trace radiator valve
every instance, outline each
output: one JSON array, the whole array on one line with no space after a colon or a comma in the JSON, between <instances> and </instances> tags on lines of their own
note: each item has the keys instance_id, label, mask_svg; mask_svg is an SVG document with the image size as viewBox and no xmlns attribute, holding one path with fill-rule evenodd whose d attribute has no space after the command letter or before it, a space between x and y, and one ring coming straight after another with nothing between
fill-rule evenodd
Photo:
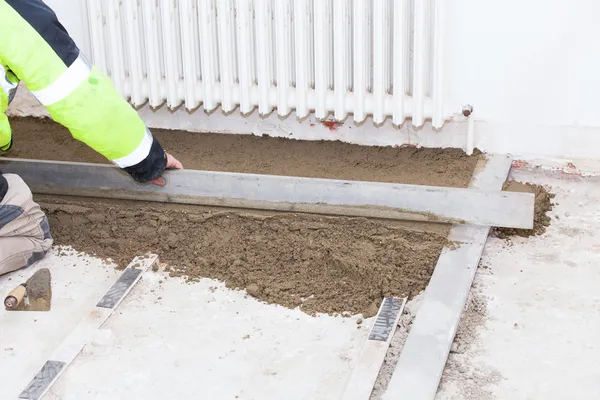
<instances>
[{"instance_id":1,"label":"radiator valve","mask_svg":"<svg viewBox=\"0 0 600 400\"><path fill-rule=\"evenodd\" d=\"M463 106L462 114L466 117L469 117L473 112L473 106L471 105L467 105Z\"/></svg>"}]
</instances>

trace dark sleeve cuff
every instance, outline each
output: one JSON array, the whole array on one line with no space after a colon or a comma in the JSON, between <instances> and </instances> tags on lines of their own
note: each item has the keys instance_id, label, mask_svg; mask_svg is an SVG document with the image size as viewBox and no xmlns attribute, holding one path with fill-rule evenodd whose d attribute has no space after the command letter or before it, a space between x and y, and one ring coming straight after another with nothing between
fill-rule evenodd
<instances>
[{"instance_id":1,"label":"dark sleeve cuff","mask_svg":"<svg viewBox=\"0 0 600 400\"><path fill-rule=\"evenodd\" d=\"M166 168L167 160L167 155L156 138L153 138L153 142L149 154L144 160L137 164L123 169L126 172L136 181L140 183L147 183L163 175Z\"/></svg>"}]
</instances>

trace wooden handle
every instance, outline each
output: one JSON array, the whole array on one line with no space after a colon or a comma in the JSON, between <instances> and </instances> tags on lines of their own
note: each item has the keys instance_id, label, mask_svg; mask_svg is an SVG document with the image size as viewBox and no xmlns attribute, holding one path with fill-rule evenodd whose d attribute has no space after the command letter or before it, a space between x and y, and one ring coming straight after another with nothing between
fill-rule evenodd
<instances>
[{"instance_id":1,"label":"wooden handle","mask_svg":"<svg viewBox=\"0 0 600 400\"><path fill-rule=\"evenodd\" d=\"M26 288L20 284L19 286L12 290L9 294L4 301L5 308L8 310L13 310L17 308L23 301L26 294Z\"/></svg>"}]
</instances>

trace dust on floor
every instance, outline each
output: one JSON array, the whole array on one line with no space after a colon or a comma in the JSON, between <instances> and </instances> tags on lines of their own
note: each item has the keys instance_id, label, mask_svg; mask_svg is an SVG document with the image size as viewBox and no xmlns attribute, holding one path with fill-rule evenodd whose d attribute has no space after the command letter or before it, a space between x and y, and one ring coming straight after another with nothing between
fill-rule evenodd
<instances>
[{"instance_id":1,"label":"dust on floor","mask_svg":"<svg viewBox=\"0 0 600 400\"><path fill-rule=\"evenodd\" d=\"M292 308L299 306L304 312L340 313L344 312L361 313L367 317L375 315L383 296L413 297L426 287L443 246L447 243L446 234L417 230L384 222L364 219L288 214L260 215L226 211L208 211L200 207L167 205L136 202L73 199L42 196L37 198L48 216L56 245L72 245L76 250L115 260L122 268L135 256L149 251L158 253L162 261L171 267L171 276L184 276L191 280L212 278L223 281L231 288L247 288L249 293L258 299Z\"/></svg>"},{"instance_id":2,"label":"dust on floor","mask_svg":"<svg viewBox=\"0 0 600 400\"><path fill-rule=\"evenodd\" d=\"M483 353L482 342L482 330L488 317L488 298L485 294L483 285L481 283L481 275L491 274L489 267L481 263L472 287L453 343L447 361L438 390L437 399L461 399L469 400L492 399L492 388L502 380L502 375L494 368L490 366L482 366L474 363L473 359Z\"/></svg>"},{"instance_id":3,"label":"dust on floor","mask_svg":"<svg viewBox=\"0 0 600 400\"><path fill-rule=\"evenodd\" d=\"M461 149L444 149L376 147L367 147L335 141L307 141L247 135L234 135L163 130L156 129L152 131L166 150L183 162L185 168L190 169L337 179L387 182L452 187L467 187L479 157L480 152L470 158ZM30 118L11 118L14 141L13 149L3 155L11 157L50 160L103 163L107 161L84 144L73 139L66 129L48 119Z\"/></svg>"}]
</instances>

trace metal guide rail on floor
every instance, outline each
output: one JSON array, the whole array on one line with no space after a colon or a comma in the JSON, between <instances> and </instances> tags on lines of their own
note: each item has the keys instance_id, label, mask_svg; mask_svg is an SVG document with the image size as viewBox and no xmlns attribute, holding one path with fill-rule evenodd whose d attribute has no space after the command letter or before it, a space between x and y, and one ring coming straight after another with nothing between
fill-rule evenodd
<instances>
[{"instance_id":1,"label":"metal guide rail on floor","mask_svg":"<svg viewBox=\"0 0 600 400\"><path fill-rule=\"evenodd\" d=\"M52 386L66 370L92 338L94 332L104 324L141 278L143 274L155 264L159 258L155 255L149 254L144 256L136 257L122 273L97 304L80 322L75 328L55 350L19 396L19 399L40 400L46 395Z\"/></svg>"},{"instance_id":2,"label":"metal guide rail on floor","mask_svg":"<svg viewBox=\"0 0 600 400\"><path fill-rule=\"evenodd\" d=\"M19 174L31 188L34 193L139 200L280 211L434 222L529 229L533 228L534 195L530 193L512 193L473 188L465 189L388 183L338 180L191 170L167 171L165 175L167 183L163 188L151 184L143 185L135 182L117 168L110 165L0 158L0 172Z\"/></svg>"},{"instance_id":3,"label":"metal guide rail on floor","mask_svg":"<svg viewBox=\"0 0 600 400\"><path fill-rule=\"evenodd\" d=\"M458 241L462 244L457 248L445 247L442 251L424 295L421 305L413 323L388 387L383 397L384 400L406 399L423 400L434 400L457 329L490 231L490 227L467 225L453 225L448 237L449 241ZM496 155L490 158L482 170L474 175L469 187L501 191L509 173L512 161L512 157Z\"/></svg>"}]
</instances>

